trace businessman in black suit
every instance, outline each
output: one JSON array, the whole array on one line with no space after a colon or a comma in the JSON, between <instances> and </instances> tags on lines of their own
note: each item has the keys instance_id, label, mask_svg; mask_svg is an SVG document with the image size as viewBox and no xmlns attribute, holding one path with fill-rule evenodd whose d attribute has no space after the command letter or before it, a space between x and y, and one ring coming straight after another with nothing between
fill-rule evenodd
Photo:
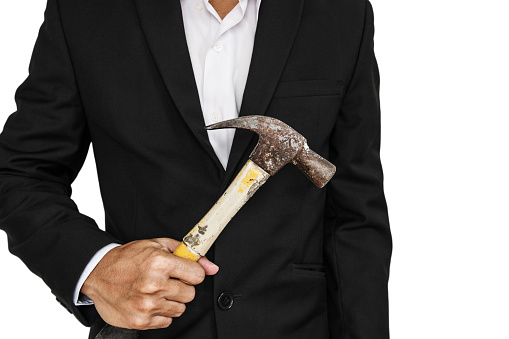
<instances>
[{"instance_id":1,"label":"businessman in black suit","mask_svg":"<svg viewBox=\"0 0 509 339\"><path fill-rule=\"evenodd\" d=\"M310 147L333 162L339 170L324 191L317 189L295 168L288 166L266 184L235 217L204 260L197 264L171 255L176 243L210 208L245 161L257 139L248 131L236 131L225 169L204 129L205 121L188 48L180 3L174 0L50 0L30 64L30 75L16 92L17 112L10 116L0 137L0 228L8 233L9 249L46 282L61 303L95 334L108 322L117 326L145 329L141 338L322 338L389 338L387 287L391 249L391 242L379 155L380 125L378 90L378 70L373 51L373 13L368 0L262 0L259 5L256 33L239 115L263 114L283 120L307 137ZM92 142L106 217L106 232L100 230L92 219L80 213L70 197L72 184ZM76 305L74 293L83 271L99 251L112 244L120 244L105 254L84 282L80 298L93 300L94 305ZM237 4L231 1L209 1L222 20Z\"/></svg>"}]
</instances>

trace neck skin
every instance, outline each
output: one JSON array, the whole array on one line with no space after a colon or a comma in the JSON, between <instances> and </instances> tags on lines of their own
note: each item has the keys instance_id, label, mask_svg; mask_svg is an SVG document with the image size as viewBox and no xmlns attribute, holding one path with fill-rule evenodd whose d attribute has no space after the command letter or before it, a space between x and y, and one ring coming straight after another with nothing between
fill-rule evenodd
<instances>
[{"instance_id":1,"label":"neck skin","mask_svg":"<svg viewBox=\"0 0 509 339\"><path fill-rule=\"evenodd\" d=\"M214 8L218 14L221 19L225 19L223 18L237 5L239 1L237 0L209 0L209 2Z\"/></svg>"}]
</instances>

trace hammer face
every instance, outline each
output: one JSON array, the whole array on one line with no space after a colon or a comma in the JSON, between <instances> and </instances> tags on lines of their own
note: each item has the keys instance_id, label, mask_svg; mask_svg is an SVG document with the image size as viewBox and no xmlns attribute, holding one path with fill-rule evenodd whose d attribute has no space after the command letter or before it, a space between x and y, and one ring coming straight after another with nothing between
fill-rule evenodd
<instances>
[{"instance_id":1,"label":"hammer face","mask_svg":"<svg viewBox=\"0 0 509 339\"><path fill-rule=\"evenodd\" d=\"M303 149L306 144L306 139L299 134L292 130L277 130L276 132L270 131L262 136L263 132L259 132L260 136L259 142L252 152L249 158L272 176L276 174L281 168L287 164L292 162ZM269 126L265 126L263 127L272 128Z\"/></svg>"}]
</instances>

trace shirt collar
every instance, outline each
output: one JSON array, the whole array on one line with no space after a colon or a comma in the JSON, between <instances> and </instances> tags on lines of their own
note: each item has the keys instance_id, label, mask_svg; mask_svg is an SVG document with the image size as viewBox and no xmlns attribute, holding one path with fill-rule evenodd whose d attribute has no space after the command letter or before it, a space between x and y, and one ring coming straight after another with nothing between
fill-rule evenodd
<instances>
[{"instance_id":1,"label":"shirt collar","mask_svg":"<svg viewBox=\"0 0 509 339\"><path fill-rule=\"evenodd\" d=\"M242 12L244 16L247 7L248 1L256 1L256 19L258 22L258 17L259 9L261 2L261 0L239 0L240 7L242 11ZM203 5L206 9L208 5L210 7L209 0L202 0L203 4Z\"/></svg>"}]
</instances>

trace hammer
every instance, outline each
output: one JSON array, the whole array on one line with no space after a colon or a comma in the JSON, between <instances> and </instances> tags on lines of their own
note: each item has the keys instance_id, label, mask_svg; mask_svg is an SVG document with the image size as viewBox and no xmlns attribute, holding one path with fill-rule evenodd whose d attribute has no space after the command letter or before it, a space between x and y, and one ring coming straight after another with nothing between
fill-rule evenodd
<instances>
[{"instance_id":1,"label":"hammer","mask_svg":"<svg viewBox=\"0 0 509 339\"><path fill-rule=\"evenodd\" d=\"M251 115L229 120L204 127L208 130L227 128L241 128L256 132L259 136L258 143L250 155L249 159L227 189L215 204L184 238L181 244L173 253L174 255L196 261L207 252L228 223L240 209L266 181L288 163L294 163L317 187L322 188L334 175L336 167L331 163L310 149L305 138L291 127L279 120L270 117ZM96 337L96 339L133 339L138 337L140 331L123 329L106 325Z\"/></svg>"}]
</instances>

